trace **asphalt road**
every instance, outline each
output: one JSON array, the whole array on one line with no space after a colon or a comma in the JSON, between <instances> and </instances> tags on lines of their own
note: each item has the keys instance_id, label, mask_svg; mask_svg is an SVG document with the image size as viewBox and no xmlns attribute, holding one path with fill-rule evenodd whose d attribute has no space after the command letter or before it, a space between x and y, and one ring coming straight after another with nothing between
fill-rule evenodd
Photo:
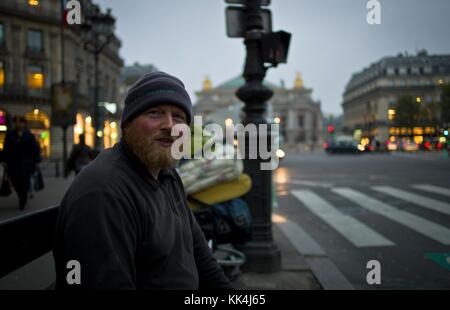
<instances>
[{"instance_id":1,"label":"asphalt road","mask_svg":"<svg viewBox=\"0 0 450 310\"><path fill-rule=\"evenodd\" d=\"M273 175L277 189L278 205L275 212L298 224L302 228L323 248L330 259L354 287L368 289L450 289L450 158L434 153L403 154L326 155L321 153L287 156ZM374 266L367 268L367 263L372 260L377 260L380 264L380 284L368 285L367 276Z\"/></svg>"}]
</instances>

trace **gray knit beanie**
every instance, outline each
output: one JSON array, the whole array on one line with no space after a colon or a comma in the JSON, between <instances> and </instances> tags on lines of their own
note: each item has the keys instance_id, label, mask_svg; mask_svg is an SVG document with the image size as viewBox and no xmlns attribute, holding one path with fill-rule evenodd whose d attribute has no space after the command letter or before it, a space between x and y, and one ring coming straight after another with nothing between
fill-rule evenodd
<instances>
[{"instance_id":1,"label":"gray knit beanie","mask_svg":"<svg viewBox=\"0 0 450 310\"><path fill-rule=\"evenodd\" d=\"M122 129L126 121L130 121L152 107L162 104L171 104L176 106L183 110L186 114L188 124L191 124L192 114L192 104L189 96L181 80L173 76L163 72L153 72L144 75L129 89L125 99L125 104L121 120L121 125Z\"/></svg>"}]
</instances>

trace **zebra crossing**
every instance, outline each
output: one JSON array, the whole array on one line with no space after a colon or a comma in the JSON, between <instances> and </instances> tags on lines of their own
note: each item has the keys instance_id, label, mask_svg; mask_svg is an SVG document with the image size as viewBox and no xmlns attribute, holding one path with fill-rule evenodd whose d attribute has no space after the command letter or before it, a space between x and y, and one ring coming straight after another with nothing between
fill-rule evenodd
<instances>
[{"instance_id":1,"label":"zebra crossing","mask_svg":"<svg viewBox=\"0 0 450 310\"><path fill-rule=\"evenodd\" d=\"M450 245L450 204L444 200L450 195L450 189L427 184L412 184L408 190L386 185L380 186L371 186L364 190L347 187L333 187L328 189L329 193L337 195L344 199L348 205L356 206L385 218L396 224L403 226L442 245ZM354 246L359 248L393 246L397 244L382 231L377 231L353 216L343 213L339 207L333 205L321 189L320 194L311 189L293 189L290 193L301 205L323 221ZM380 199L379 195L375 197L377 193L409 203L425 210L430 210L441 217L449 220L445 226L410 211L407 211ZM426 196L430 193L443 199L437 199Z\"/></svg>"},{"instance_id":2,"label":"zebra crossing","mask_svg":"<svg viewBox=\"0 0 450 310\"><path fill-rule=\"evenodd\" d=\"M310 190L295 190L291 192L298 200L302 202L304 206L314 213L337 231L357 247L380 246L387 246L394 245L394 243L387 239L364 224L357 220L340 212L325 200Z\"/></svg>"}]
</instances>

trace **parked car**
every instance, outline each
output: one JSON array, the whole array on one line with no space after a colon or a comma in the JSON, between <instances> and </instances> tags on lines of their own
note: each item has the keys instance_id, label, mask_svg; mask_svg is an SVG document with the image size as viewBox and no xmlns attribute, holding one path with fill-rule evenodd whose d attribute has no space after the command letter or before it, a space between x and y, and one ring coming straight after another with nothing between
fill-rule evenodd
<instances>
[{"instance_id":1,"label":"parked car","mask_svg":"<svg viewBox=\"0 0 450 310\"><path fill-rule=\"evenodd\" d=\"M399 144L398 140L393 141L389 140L386 143L386 147L387 151L398 151L399 149Z\"/></svg>"},{"instance_id":2,"label":"parked car","mask_svg":"<svg viewBox=\"0 0 450 310\"><path fill-rule=\"evenodd\" d=\"M410 139L405 138L400 141L400 150L406 152L417 152L419 149L419 147L416 142Z\"/></svg>"},{"instance_id":3,"label":"parked car","mask_svg":"<svg viewBox=\"0 0 450 310\"><path fill-rule=\"evenodd\" d=\"M352 137L336 137L335 139L331 140L324 144L325 151L329 154L343 153L360 154L363 150L364 152L364 147L355 142Z\"/></svg>"}]
</instances>

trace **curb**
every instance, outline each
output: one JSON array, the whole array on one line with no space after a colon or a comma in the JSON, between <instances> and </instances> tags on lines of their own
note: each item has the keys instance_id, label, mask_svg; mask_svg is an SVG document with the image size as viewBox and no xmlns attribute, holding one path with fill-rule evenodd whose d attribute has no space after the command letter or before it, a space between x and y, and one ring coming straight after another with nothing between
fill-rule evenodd
<instances>
[{"instance_id":1,"label":"curb","mask_svg":"<svg viewBox=\"0 0 450 310\"><path fill-rule=\"evenodd\" d=\"M326 253L320 245L305 231L297 224L280 215L273 213L273 221L285 236L292 244L297 251L305 260L320 285L327 290L354 290L353 286L339 270L335 264L329 259Z\"/></svg>"}]
</instances>

